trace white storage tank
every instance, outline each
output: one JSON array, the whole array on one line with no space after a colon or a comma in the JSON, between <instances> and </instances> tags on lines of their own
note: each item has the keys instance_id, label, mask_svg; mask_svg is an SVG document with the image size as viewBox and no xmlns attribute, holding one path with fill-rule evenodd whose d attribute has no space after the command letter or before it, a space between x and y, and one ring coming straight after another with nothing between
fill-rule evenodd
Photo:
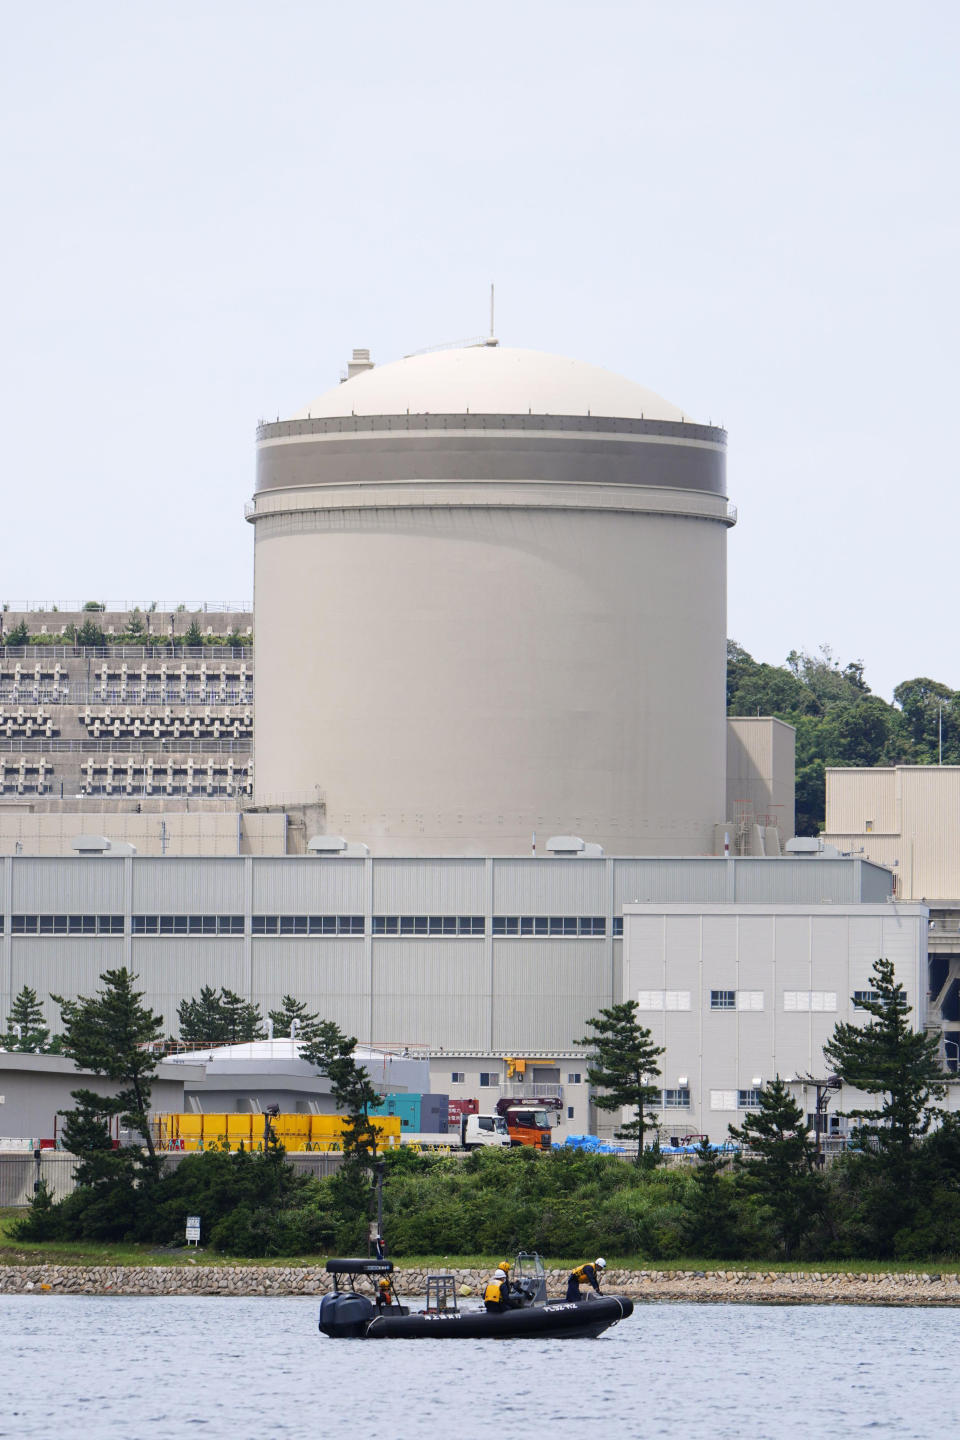
<instances>
[{"instance_id":1,"label":"white storage tank","mask_svg":"<svg viewBox=\"0 0 960 1440\"><path fill-rule=\"evenodd\" d=\"M533 835L578 834L613 854L690 854L712 850L714 825L725 820L725 553L732 513L725 494L725 431L696 423L647 388L577 360L490 344L420 355L384 366L356 363L351 377L288 421L260 425L254 506L256 643L255 800L264 806L326 802L328 833L353 835L379 854L529 853Z\"/></svg>"}]
</instances>

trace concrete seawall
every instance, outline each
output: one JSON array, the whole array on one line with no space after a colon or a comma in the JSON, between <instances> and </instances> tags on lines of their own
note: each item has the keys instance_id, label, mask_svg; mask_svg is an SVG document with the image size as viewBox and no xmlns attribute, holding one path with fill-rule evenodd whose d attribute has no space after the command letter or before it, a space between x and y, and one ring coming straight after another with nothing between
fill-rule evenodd
<instances>
[{"instance_id":1,"label":"concrete seawall","mask_svg":"<svg viewBox=\"0 0 960 1440\"><path fill-rule=\"evenodd\" d=\"M960 1306L960 1274L927 1273L755 1272L736 1270L710 1271L608 1271L604 1283L606 1293L623 1293L638 1301L664 1301L716 1303L857 1304ZM330 1278L321 1267L197 1265L143 1267L42 1265L0 1266L0 1294L286 1296L319 1295L330 1289ZM397 1270L397 1287L404 1296L419 1297L425 1293L426 1270L413 1268ZM488 1273L452 1268L455 1279L479 1296ZM567 1271L547 1271L548 1290L551 1296L563 1296Z\"/></svg>"}]
</instances>

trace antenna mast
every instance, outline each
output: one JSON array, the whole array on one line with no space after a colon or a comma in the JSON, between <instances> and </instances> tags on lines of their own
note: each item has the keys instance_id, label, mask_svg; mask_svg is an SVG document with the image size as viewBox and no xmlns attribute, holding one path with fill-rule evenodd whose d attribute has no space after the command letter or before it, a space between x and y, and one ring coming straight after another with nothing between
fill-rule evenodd
<instances>
[{"instance_id":1,"label":"antenna mast","mask_svg":"<svg viewBox=\"0 0 960 1440\"><path fill-rule=\"evenodd\" d=\"M490 340L494 340L495 334L494 316L495 310L495 294L494 285L491 281L490 292Z\"/></svg>"}]
</instances>

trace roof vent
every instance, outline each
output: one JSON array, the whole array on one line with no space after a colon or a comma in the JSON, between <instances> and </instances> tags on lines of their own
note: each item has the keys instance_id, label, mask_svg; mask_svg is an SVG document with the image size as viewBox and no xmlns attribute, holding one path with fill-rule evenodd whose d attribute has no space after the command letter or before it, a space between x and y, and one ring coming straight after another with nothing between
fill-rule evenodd
<instances>
[{"instance_id":1,"label":"roof vent","mask_svg":"<svg viewBox=\"0 0 960 1440\"><path fill-rule=\"evenodd\" d=\"M137 851L135 846L127 842L111 841L108 837L92 835L81 835L73 838L71 842L72 849L82 856L94 856L107 854L117 857L135 855Z\"/></svg>"},{"instance_id":2,"label":"roof vent","mask_svg":"<svg viewBox=\"0 0 960 1440\"><path fill-rule=\"evenodd\" d=\"M353 348L351 359L347 367L347 380L351 379L360 374L373 368L375 363L371 360L369 348Z\"/></svg>"},{"instance_id":3,"label":"roof vent","mask_svg":"<svg viewBox=\"0 0 960 1440\"><path fill-rule=\"evenodd\" d=\"M369 855L369 847L362 842L349 841L341 836L316 835L309 840L307 846L308 853L325 857L342 858L354 858Z\"/></svg>"},{"instance_id":4,"label":"roof vent","mask_svg":"<svg viewBox=\"0 0 960 1440\"><path fill-rule=\"evenodd\" d=\"M603 856L603 848L598 844L591 842L585 842L581 837L568 835L560 835L548 838L546 848L548 853L564 857L587 858L598 858Z\"/></svg>"}]
</instances>

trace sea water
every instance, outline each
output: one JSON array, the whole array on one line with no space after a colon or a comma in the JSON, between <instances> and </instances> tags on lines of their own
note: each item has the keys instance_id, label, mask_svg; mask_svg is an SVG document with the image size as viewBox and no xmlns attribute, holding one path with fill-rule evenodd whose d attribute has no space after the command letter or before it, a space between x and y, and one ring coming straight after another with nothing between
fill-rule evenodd
<instances>
[{"instance_id":1,"label":"sea water","mask_svg":"<svg viewBox=\"0 0 960 1440\"><path fill-rule=\"evenodd\" d=\"M194 1435L209 1440L392 1437L402 1440L517 1440L521 1437L697 1437L778 1440L782 1437L935 1437L953 1430L956 1384L952 1376L960 1335L960 1309L641 1303L630 1318L596 1340L372 1341L332 1340L317 1333L317 1302L311 1299L70 1297L36 1294L0 1297L0 1436L148 1440Z\"/></svg>"}]
</instances>

